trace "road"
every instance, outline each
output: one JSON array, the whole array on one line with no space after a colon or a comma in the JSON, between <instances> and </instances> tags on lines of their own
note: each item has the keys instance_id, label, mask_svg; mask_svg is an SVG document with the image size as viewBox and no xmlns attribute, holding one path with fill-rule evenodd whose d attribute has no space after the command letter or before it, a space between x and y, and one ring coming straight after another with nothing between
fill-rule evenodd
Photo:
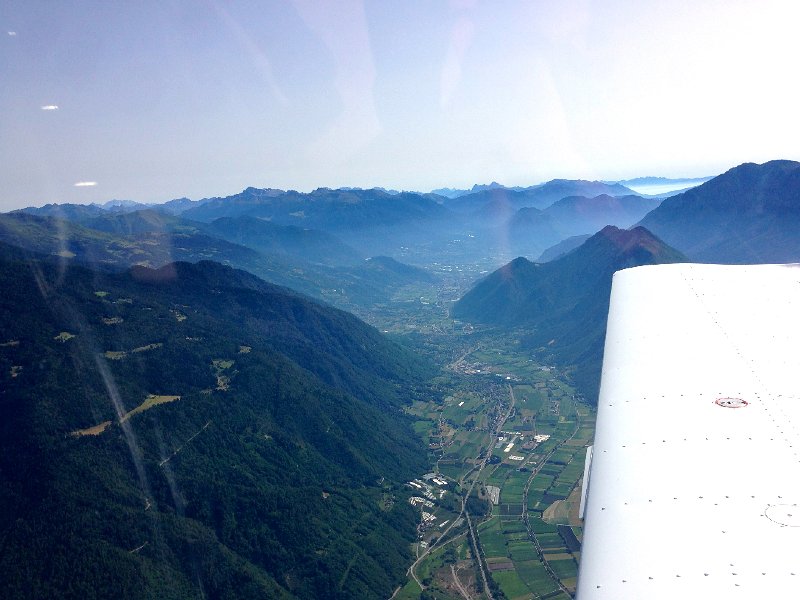
<instances>
[{"instance_id":1,"label":"road","mask_svg":"<svg viewBox=\"0 0 800 600\"><path fill-rule=\"evenodd\" d=\"M454 583L457 588L459 592L465 600L472 600L472 598L464 587L459 579L454 565L451 563L450 568Z\"/></svg>"}]
</instances>

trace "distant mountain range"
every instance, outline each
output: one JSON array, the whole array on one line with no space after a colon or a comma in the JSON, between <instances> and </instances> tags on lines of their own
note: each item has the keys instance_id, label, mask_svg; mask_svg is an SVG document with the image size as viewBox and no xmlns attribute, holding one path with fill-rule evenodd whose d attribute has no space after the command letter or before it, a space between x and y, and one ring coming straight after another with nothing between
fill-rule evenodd
<instances>
[{"instance_id":1,"label":"distant mountain range","mask_svg":"<svg viewBox=\"0 0 800 600\"><path fill-rule=\"evenodd\" d=\"M406 192L394 194L375 189L369 190L336 190L322 188L308 194L249 188L240 194L231 197L208 200L199 206L188 209L181 213L184 218L208 223L220 217L233 217L245 215L267 219L282 225L296 225L329 231L342 230L358 230L367 227L377 227L409 222L426 221L444 217L447 213L431 196Z\"/></svg>"},{"instance_id":2,"label":"distant mountain range","mask_svg":"<svg viewBox=\"0 0 800 600\"><path fill-rule=\"evenodd\" d=\"M593 181L554 180L538 186L510 189L497 184L475 186L471 192L452 198L437 195L351 188L334 189L322 188L308 194L284 190L248 188L234 196L193 201L180 199L144 208L133 202L112 202L106 206L52 205L15 212L60 219L106 233L131 236L144 232L188 236L202 234L252 249L280 263L298 259L309 265L350 266L363 257L382 255L419 264L448 261L452 240L467 237L471 240L461 248L465 262L494 258L497 265L515 255L536 257L545 249L572 235L591 234L607 224L628 227L657 205L656 201L635 196L624 186ZM268 275L263 269L258 274L280 284L292 284L285 276ZM249 269L253 265L230 261L234 265ZM314 287L295 283L295 287L308 291ZM219 259L213 251L203 257ZM176 257L192 261L189 255ZM146 248L141 260L147 261Z\"/></svg>"},{"instance_id":3,"label":"distant mountain range","mask_svg":"<svg viewBox=\"0 0 800 600\"><path fill-rule=\"evenodd\" d=\"M517 209L525 207L545 208L562 199L572 196L594 197L602 195L617 196L636 195L633 191L619 184L611 184L595 181L571 180L556 179L538 186L526 188L507 188L493 185L483 189L479 188L469 193L444 200L443 204L454 211L461 212L473 210L491 201L502 201L512 208Z\"/></svg>"},{"instance_id":4,"label":"distant mountain range","mask_svg":"<svg viewBox=\"0 0 800 600\"><path fill-rule=\"evenodd\" d=\"M584 183L599 183L609 186L617 185L629 188L626 194L635 193L629 187L633 186L638 187L671 186L675 188L688 187L702 183L711 179L713 177L685 178L670 178L654 176L648 176L616 181L586 182ZM530 186L506 186L496 182L489 184L475 184L469 189L444 188L434 189L431 193L451 199L487 190L500 189L512 191L529 191L550 184L555 186L555 182L564 181L576 182L581 180L552 180L546 183ZM584 190L575 193L575 195L589 194L596 195L609 192L605 190Z\"/></svg>"},{"instance_id":5,"label":"distant mountain range","mask_svg":"<svg viewBox=\"0 0 800 600\"><path fill-rule=\"evenodd\" d=\"M599 379L612 275L617 270L640 265L685 262L687 257L664 243L641 226L627 231L609 225L587 240L578 248L551 262L538 265L520 257L507 264L485 278L453 305L451 314L458 319L508 327L520 327L526 329L525 343L541 354L552 356L559 364L571 365L575 380L587 398L595 398Z\"/></svg>"}]
</instances>

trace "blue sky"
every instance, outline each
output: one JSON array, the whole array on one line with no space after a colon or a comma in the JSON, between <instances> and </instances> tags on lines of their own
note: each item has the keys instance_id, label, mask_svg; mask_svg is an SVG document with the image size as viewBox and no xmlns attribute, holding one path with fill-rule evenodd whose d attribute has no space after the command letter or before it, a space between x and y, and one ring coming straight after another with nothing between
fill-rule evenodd
<instances>
[{"instance_id":1,"label":"blue sky","mask_svg":"<svg viewBox=\"0 0 800 600\"><path fill-rule=\"evenodd\" d=\"M699 176L719 173L741 162L800 157L800 84L795 74L800 40L793 29L800 20L800 6L791 0L597 1L360 1L356 0L67 2L7 0L0 5L0 184L0 210L52 202L100 202L114 198L149 202L232 194L248 186L309 190L322 186L379 186L426 191L439 186L463 187L495 180L510 185L529 185L553 178L619 179L646 175Z\"/></svg>"}]
</instances>

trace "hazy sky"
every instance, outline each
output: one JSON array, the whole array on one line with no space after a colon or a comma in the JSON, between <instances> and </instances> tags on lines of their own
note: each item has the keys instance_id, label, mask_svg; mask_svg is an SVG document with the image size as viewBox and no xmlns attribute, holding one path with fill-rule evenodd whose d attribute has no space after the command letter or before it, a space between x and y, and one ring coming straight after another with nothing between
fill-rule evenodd
<instances>
[{"instance_id":1,"label":"hazy sky","mask_svg":"<svg viewBox=\"0 0 800 600\"><path fill-rule=\"evenodd\" d=\"M101 202L112 198L156 202L183 196L195 198L235 193L248 186L308 190L323 186L379 186L427 191L438 186L463 187L494 180L510 185L529 185L555 178L619 179L645 175L696 176L717 174L741 162L800 157L800 79L798 75L800 4L795 0L525 0L380 0L120 1L2 0L0 10L0 210L52 202Z\"/></svg>"}]
</instances>

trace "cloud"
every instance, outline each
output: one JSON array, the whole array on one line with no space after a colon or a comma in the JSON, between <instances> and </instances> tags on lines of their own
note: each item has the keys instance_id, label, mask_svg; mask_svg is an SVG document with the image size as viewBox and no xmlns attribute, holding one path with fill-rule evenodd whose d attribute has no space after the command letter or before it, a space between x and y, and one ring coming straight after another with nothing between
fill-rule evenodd
<instances>
[{"instance_id":1,"label":"cloud","mask_svg":"<svg viewBox=\"0 0 800 600\"><path fill-rule=\"evenodd\" d=\"M9 36L15 36L18 34L14 31L9 31L7 32Z\"/></svg>"},{"instance_id":2,"label":"cloud","mask_svg":"<svg viewBox=\"0 0 800 600\"><path fill-rule=\"evenodd\" d=\"M42 107L41 105L41 110L48 111L52 111L57 110L59 109L58 105L43 105Z\"/></svg>"},{"instance_id":3,"label":"cloud","mask_svg":"<svg viewBox=\"0 0 800 600\"><path fill-rule=\"evenodd\" d=\"M97 182L93 181L79 181L74 184L75 187L93 187L97 185Z\"/></svg>"}]
</instances>

